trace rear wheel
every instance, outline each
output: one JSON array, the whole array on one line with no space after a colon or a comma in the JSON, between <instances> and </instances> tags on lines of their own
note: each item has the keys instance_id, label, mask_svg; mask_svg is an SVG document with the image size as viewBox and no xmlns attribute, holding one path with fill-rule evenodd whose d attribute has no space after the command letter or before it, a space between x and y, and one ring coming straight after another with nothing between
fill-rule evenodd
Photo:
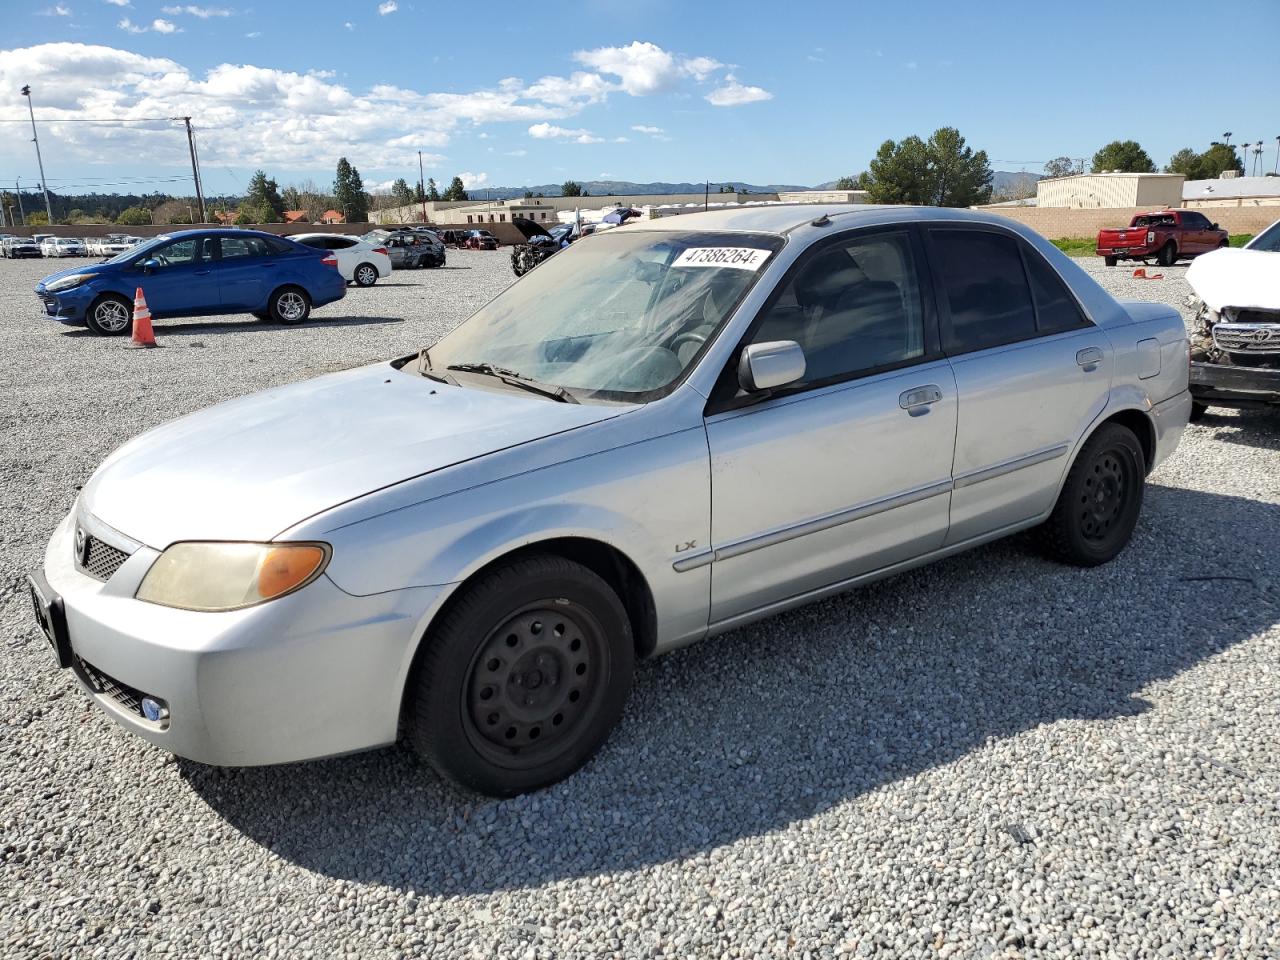
<instances>
[{"instance_id":1,"label":"rear wheel","mask_svg":"<svg viewBox=\"0 0 1280 960\"><path fill-rule=\"evenodd\" d=\"M1193 401L1189 418L1191 422L1199 422L1204 418L1208 411L1208 405L1197 401Z\"/></svg>"},{"instance_id":2,"label":"rear wheel","mask_svg":"<svg viewBox=\"0 0 1280 960\"><path fill-rule=\"evenodd\" d=\"M1178 257L1177 252L1177 248L1173 240L1169 240L1161 249L1157 257L1157 263L1161 266L1168 267L1174 265Z\"/></svg>"},{"instance_id":3,"label":"rear wheel","mask_svg":"<svg viewBox=\"0 0 1280 960\"><path fill-rule=\"evenodd\" d=\"M132 304L123 296L116 294L104 294L92 304L86 314L86 321L89 328L98 335L111 336L122 335L130 332L132 321Z\"/></svg>"},{"instance_id":4,"label":"rear wheel","mask_svg":"<svg viewBox=\"0 0 1280 960\"><path fill-rule=\"evenodd\" d=\"M1107 267L1112 267L1116 266L1118 262L1118 258L1113 256L1104 256L1104 262Z\"/></svg>"},{"instance_id":5,"label":"rear wheel","mask_svg":"<svg viewBox=\"0 0 1280 960\"><path fill-rule=\"evenodd\" d=\"M629 622L620 600L606 582L587 567L549 554L518 559L486 573L451 605L431 631L406 693L409 740L415 751L452 782L490 796L509 796L547 786L575 772L598 750L620 717L631 685L634 650Z\"/></svg>"},{"instance_id":6,"label":"rear wheel","mask_svg":"<svg viewBox=\"0 0 1280 960\"><path fill-rule=\"evenodd\" d=\"M309 316L311 306L310 297L299 287L288 286L274 292L268 304L268 312L273 321L287 325L296 325L305 322Z\"/></svg>"},{"instance_id":7,"label":"rear wheel","mask_svg":"<svg viewBox=\"0 0 1280 960\"><path fill-rule=\"evenodd\" d=\"M1132 431L1116 423L1108 423L1099 428L1085 443L1070 470L1052 514L1038 530L1038 537L1047 554L1062 562L1087 568L1113 560L1129 541L1141 511L1145 478L1145 459L1142 448Z\"/></svg>"},{"instance_id":8,"label":"rear wheel","mask_svg":"<svg viewBox=\"0 0 1280 960\"><path fill-rule=\"evenodd\" d=\"M361 263L356 268L353 275L356 284L360 287L369 287L374 285L378 279L378 272L375 266L369 263Z\"/></svg>"}]
</instances>

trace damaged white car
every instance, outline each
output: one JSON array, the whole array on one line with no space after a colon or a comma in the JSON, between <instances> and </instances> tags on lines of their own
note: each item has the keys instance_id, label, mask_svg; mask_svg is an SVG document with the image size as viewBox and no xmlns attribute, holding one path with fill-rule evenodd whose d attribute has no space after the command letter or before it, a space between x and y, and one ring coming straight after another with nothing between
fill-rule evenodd
<instances>
[{"instance_id":1,"label":"damaged white car","mask_svg":"<svg viewBox=\"0 0 1280 960\"><path fill-rule=\"evenodd\" d=\"M1275 222L1242 249L1223 249L1196 259L1188 270L1187 279L1194 292L1193 305L1198 307L1191 339L1190 386L1194 400L1192 420L1202 417L1210 405L1241 408L1280 404L1280 221Z\"/></svg>"}]
</instances>

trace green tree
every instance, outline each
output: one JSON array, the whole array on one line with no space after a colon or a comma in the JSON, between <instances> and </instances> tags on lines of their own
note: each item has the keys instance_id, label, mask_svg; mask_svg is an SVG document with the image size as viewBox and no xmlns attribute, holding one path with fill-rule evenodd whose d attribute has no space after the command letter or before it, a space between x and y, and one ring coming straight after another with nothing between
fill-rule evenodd
<instances>
[{"instance_id":1,"label":"green tree","mask_svg":"<svg viewBox=\"0 0 1280 960\"><path fill-rule=\"evenodd\" d=\"M523 199L533 199L534 195L531 190L526 189L523 193Z\"/></svg>"},{"instance_id":2,"label":"green tree","mask_svg":"<svg viewBox=\"0 0 1280 960\"><path fill-rule=\"evenodd\" d=\"M836 180L833 189L838 190L850 190L859 189L858 184L858 178L850 176L842 176Z\"/></svg>"},{"instance_id":3,"label":"green tree","mask_svg":"<svg viewBox=\"0 0 1280 960\"><path fill-rule=\"evenodd\" d=\"M868 190L871 202L961 207L985 203L990 199L992 174L985 151L972 151L956 128L944 127L934 132L927 142L913 135L900 142L888 140L881 145L865 176L859 178L859 187Z\"/></svg>"},{"instance_id":4,"label":"green tree","mask_svg":"<svg viewBox=\"0 0 1280 960\"><path fill-rule=\"evenodd\" d=\"M1201 162L1199 172L1201 179L1218 178L1222 173L1228 170L1235 170L1240 173L1244 174L1244 167L1233 147L1215 141L1201 156Z\"/></svg>"},{"instance_id":5,"label":"green tree","mask_svg":"<svg viewBox=\"0 0 1280 960\"><path fill-rule=\"evenodd\" d=\"M303 199L300 191L295 185L289 185L281 192L281 196L284 210L296 210L303 209Z\"/></svg>"},{"instance_id":6,"label":"green tree","mask_svg":"<svg viewBox=\"0 0 1280 960\"><path fill-rule=\"evenodd\" d=\"M396 206L405 206L415 201L414 192L409 186L404 178L397 178L391 186L391 193Z\"/></svg>"},{"instance_id":7,"label":"green tree","mask_svg":"<svg viewBox=\"0 0 1280 960\"><path fill-rule=\"evenodd\" d=\"M116 218L116 223L123 225L143 225L151 223L151 217L149 212L146 208L139 206L130 206L122 211Z\"/></svg>"},{"instance_id":8,"label":"green tree","mask_svg":"<svg viewBox=\"0 0 1280 960\"><path fill-rule=\"evenodd\" d=\"M47 225L49 222L46 211L34 211L26 214L25 221L27 225Z\"/></svg>"},{"instance_id":9,"label":"green tree","mask_svg":"<svg viewBox=\"0 0 1280 960\"><path fill-rule=\"evenodd\" d=\"M426 201L439 201L441 198L436 183L433 178L428 178L427 184L426 197Z\"/></svg>"},{"instance_id":10,"label":"green tree","mask_svg":"<svg viewBox=\"0 0 1280 960\"><path fill-rule=\"evenodd\" d=\"M364 191L362 180L357 169L343 157L338 160L333 190L336 208L344 214L347 222L366 222L368 218L368 198Z\"/></svg>"},{"instance_id":11,"label":"green tree","mask_svg":"<svg viewBox=\"0 0 1280 960\"><path fill-rule=\"evenodd\" d=\"M442 196L443 201L465 201L470 199L463 183L460 177L455 176Z\"/></svg>"},{"instance_id":12,"label":"green tree","mask_svg":"<svg viewBox=\"0 0 1280 960\"><path fill-rule=\"evenodd\" d=\"M1044 165L1044 173L1047 178L1055 178L1069 176L1076 173L1076 167L1072 160L1068 157L1063 156L1052 159Z\"/></svg>"},{"instance_id":13,"label":"green tree","mask_svg":"<svg viewBox=\"0 0 1280 960\"><path fill-rule=\"evenodd\" d=\"M248 223L255 224L278 223L283 219L271 206L265 203L258 203L247 201L240 205L235 223L240 224Z\"/></svg>"},{"instance_id":14,"label":"green tree","mask_svg":"<svg viewBox=\"0 0 1280 960\"><path fill-rule=\"evenodd\" d=\"M420 203L428 199L421 180L415 183L413 191L413 202Z\"/></svg>"},{"instance_id":15,"label":"green tree","mask_svg":"<svg viewBox=\"0 0 1280 960\"><path fill-rule=\"evenodd\" d=\"M1201 154L1189 147L1181 149L1174 153L1168 165L1164 168L1166 173L1181 173L1188 179L1200 179L1201 159Z\"/></svg>"},{"instance_id":16,"label":"green tree","mask_svg":"<svg viewBox=\"0 0 1280 960\"><path fill-rule=\"evenodd\" d=\"M1105 171L1136 172L1138 173L1155 172L1156 168L1150 157L1136 141L1127 140L1125 141L1114 141L1104 146L1093 156L1091 170L1095 173Z\"/></svg>"},{"instance_id":17,"label":"green tree","mask_svg":"<svg viewBox=\"0 0 1280 960\"><path fill-rule=\"evenodd\" d=\"M563 183L561 189L561 197L579 197L584 195L581 186L576 182L570 180Z\"/></svg>"},{"instance_id":18,"label":"green tree","mask_svg":"<svg viewBox=\"0 0 1280 960\"><path fill-rule=\"evenodd\" d=\"M251 178L246 195L246 201L256 207L268 207L272 213L271 219L254 222L280 222L285 208L284 201L280 194L277 182L273 179L268 178L263 170L258 169Z\"/></svg>"}]
</instances>

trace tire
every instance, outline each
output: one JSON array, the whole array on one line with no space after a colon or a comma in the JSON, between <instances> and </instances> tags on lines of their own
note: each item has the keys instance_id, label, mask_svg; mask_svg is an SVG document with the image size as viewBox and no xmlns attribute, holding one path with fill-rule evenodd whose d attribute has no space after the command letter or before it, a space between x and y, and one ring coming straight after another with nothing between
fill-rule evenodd
<instances>
[{"instance_id":1,"label":"tire","mask_svg":"<svg viewBox=\"0 0 1280 960\"><path fill-rule=\"evenodd\" d=\"M1117 556L1130 540L1141 510L1146 472L1145 456L1138 440L1128 428L1115 423L1108 423L1099 428L1084 444L1070 470L1052 514L1037 530L1038 539L1047 554L1060 562L1083 567L1091 567L1105 563Z\"/></svg>"},{"instance_id":2,"label":"tire","mask_svg":"<svg viewBox=\"0 0 1280 960\"><path fill-rule=\"evenodd\" d=\"M510 561L483 575L449 606L428 634L405 694L408 739L415 752L447 779L464 788L494 797L505 797L545 787L574 773L595 754L621 716L632 681L634 646L630 624L622 604L608 584L590 569L559 556L536 555Z\"/></svg>"},{"instance_id":3,"label":"tire","mask_svg":"<svg viewBox=\"0 0 1280 960\"><path fill-rule=\"evenodd\" d=\"M1208 411L1208 405L1197 401L1193 401L1189 419L1193 423L1200 422L1206 415Z\"/></svg>"},{"instance_id":4,"label":"tire","mask_svg":"<svg viewBox=\"0 0 1280 960\"><path fill-rule=\"evenodd\" d=\"M1104 259L1105 266L1110 267L1115 267L1118 262L1118 258L1113 256L1105 256Z\"/></svg>"},{"instance_id":5,"label":"tire","mask_svg":"<svg viewBox=\"0 0 1280 960\"><path fill-rule=\"evenodd\" d=\"M308 319L311 309L310 297L304 290L295 286L286 286L272 293L268 303L268 312L272 321L286 325L297 325L303 323Z\"/></svg>"},{"instance_id":6,"label":"tire","mask_svg":"<svg viewBox=\"0 0 1280 960\"><path fill-rule=\"evenodd\" d=\"M1157 256L1157 262L1160 266L1167 267L1173 266L1178 258L1177 248L1174 241L1170 240L1162 247Z\"/></svg>"},{"instance_id":7,"label":"tire","mask_svg":"<svg viewBox=\"0 0 1280 960\"><path fill-rule=\"evenodd\" d=\"M370 287L374 285L379 278L377 268L372 264L364 262L357 265L353 273L354 282L359 287Z\"/></svg>"},{"instance_id":8,"label":"tire","mask_svg":"<svg viewBox=\"0 0 1280 960\"><path fill-rule=\"evenodd\" d=\"M92 303L86 313L86 323L90 330L101 336L118 336L130 333L132 326L132 314L133 304L123 296L118 294L104 294Z\"/></svg>"}]
</instances>

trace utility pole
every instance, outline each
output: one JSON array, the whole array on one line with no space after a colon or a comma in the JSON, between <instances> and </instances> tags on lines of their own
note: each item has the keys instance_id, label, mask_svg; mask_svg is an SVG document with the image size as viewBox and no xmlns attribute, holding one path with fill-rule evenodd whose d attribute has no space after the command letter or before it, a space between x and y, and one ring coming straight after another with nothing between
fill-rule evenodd
<instances>
[{"instance_id":1,"label":"utility pole","mask_svg":"<svg viewBox=\"0 0 1280 960\"><path fill-rule=\"evenodd\" d=\"M202 187L196 156L190 115L179 118L185 122L193 174L193 179L200 213L201 223L207 222L205 205L203 196Z\"/></svg>"},{"instance_id":2,"label":"utility pole","mask_svg":"<svg viewBox=\"0 0 1280 960\"><path fill-rule=\"evenodd\" d=\"M418 157L420 170L419 191L422 197L421 205L422 222L427 223L425 182L422 155L421 150L418 150Z\"/></svg>"},{"instance_id":3,"label":"utility pole","mask_svg":"<svg viewBox=\"0 0 1280 960\"><path fill-rule=\"evenodd\" d=\"M1274 171L1277 175L1280 175L1280 135L1276 136L1277 146L1277 156Z\"/></svg>"},{"instance_id":4,"label":"utility pole","mask_svg":"<svg viewBox=\"0 0 1280 960\"><path fill-rule=\"evenodd\" d=\"M25 212L23 207L20 183L20 177L18 177L15 182L15 189L17 196L20 217L21 225L25 225Z\"/></svg>"},{"instance_id":5,"label":"utility pole","mask_svg":"<svg viewBox=\"0 0 1280 960\"><path fill-rule=\"evenodd\" d=\"M48 222L51 226L53 222L50 200L38 141L29 85L24 85L21 90L21 94L27 98L33 134L33 141L36 147L37 157L46 207Z\"/></svg>"}]
</instances>

